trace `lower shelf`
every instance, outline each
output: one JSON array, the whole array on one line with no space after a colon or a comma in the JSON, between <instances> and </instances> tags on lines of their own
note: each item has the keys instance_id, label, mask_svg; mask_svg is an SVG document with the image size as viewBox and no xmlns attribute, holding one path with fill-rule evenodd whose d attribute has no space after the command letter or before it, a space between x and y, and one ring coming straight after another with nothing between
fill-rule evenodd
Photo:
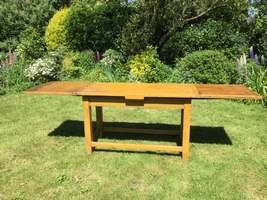
<instances>
[{"instance_id":1,"label":"lower shelf","mask_svg":"<svg viewBox=\"0 0 267 200\"><path fill-rule=\"evenodd\" d=\"M96 148L102 148L106 149L106 148L110 149L110 148L123 150L127 150L144 151L161 151L166 152L177 153L182 152L182 146L173 146L155 145L136 144L131 144L115 143L97 142L92 142L92 146Z\"/></svg>"},{"instance_id":2,"label":"lower shelf","mask_svg":"<svg viewBox=\"0 0 267 200\"><path fill-rule=\"evenodd\" d=\"M115 127L104 127L104 132L109 132L114 133L112 132L119 133L135 133L152 134L159 135L163 134L168 135L176 135L180 134L180 130L165 130L155 129L139 128L131 128Z\"/></svg>"}]
</instances>

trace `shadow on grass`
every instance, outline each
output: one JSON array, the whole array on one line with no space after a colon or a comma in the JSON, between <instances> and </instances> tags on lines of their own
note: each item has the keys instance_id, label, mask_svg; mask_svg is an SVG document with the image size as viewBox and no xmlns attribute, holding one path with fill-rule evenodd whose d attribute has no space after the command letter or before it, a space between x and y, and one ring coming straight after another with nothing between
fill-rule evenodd
<instances>
[{"instance_id":1,"label":"shadow on grass","mask_svg":"<svg viewBox=\"0 0 267 200\"><path fill-rule=\"evenodd\" d=\"M225 131L223 127L209 127L195 126L191 126L190 141L192 143L214 144L218 144L233 145L229 137ZM142 140L157 141L174 142L177 140L177 136L174 135L161 135L143 134L137 133L139 134L132 133L126 134L128 133L107 133L105 132L102 138L108 139L129 140ZM48 134L51 136L74 137L84 137L83 122L79 121L67 120L54 130ZM175 130L180 130L180 126L175 125L161 124L152 124L138 123L116 122L105 122L104 125L106 127L111 127L144 128L155 129L160 130L158 129L167 130L165 129ZM92 124L95 130L95 123ZM178 131L177 135L180 133Z\"/></svg>"}]
</instances>

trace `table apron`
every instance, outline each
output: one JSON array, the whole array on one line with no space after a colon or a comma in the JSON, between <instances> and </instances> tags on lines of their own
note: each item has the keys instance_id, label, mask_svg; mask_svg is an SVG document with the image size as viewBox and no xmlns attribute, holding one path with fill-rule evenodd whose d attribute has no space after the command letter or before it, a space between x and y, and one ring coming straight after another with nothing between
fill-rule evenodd
<instances>
[{"instance_id":1,"label":"table apron","mask_svg":"<svg viewBox=\"0 0 267 200\"><path fill-rule=\"evenodd\" d=\"M139 108L137 107L144 108L152 108L159 109L157 108L180 109L184 109L184 105L191 102L191 99L175 98L160 98L146 97L142 100L143 99L136 100L132 99L130 100L123 97L104 97L106 96L100 97L91 96L87 96L83 98L85 98L90 102L90 106L101 107L134 107Z\"/></svg>"}]
</instances>

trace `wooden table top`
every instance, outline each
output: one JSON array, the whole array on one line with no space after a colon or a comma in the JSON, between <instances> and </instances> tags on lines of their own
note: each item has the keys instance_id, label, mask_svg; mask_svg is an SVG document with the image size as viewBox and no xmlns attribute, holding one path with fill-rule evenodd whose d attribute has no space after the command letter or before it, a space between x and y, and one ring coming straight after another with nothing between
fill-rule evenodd
<instances>
[{"instance_id":1,"label":"wooden table top","mask_svg":"<svg viewBox=\"0 0 267 200\"><path fill-rule=\"evenodd\" d=\"M45 84L31 88L25 91L26 93L33 94L54 94L63 95L86 96L100 96L123 97L127 99L131 99L140 100L146 97L177 98L205 99L261 99L263 98L242 85L209 84L167 84L133 83L99 83L77 82L66 82L60 81L58 82L49 82Z\"/></svg>"}]
</instances>

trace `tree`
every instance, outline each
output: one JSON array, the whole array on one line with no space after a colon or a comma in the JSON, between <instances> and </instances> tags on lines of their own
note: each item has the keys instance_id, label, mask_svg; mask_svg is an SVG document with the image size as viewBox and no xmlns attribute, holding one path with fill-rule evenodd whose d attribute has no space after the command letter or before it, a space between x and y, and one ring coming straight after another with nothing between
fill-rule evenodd
<instances>
[{"instance_id":1,"label":"tree","mask_svg":"<svg viewBox=\"0 0 267 200\"><path fill-rule=\"evenodd\" d=\"M117 38L122 28L125 24L128 18L129 10L127 6L122 4L120 0L100 1L93 2L96 0L76 0L70 9L65 21L66 37L71 49L76 50L83 50L90 49L96 51L104 52L105 50L110 48L114 48L114 42ZM92 2L88 3L85 2Z\"/></svg>"},{"instance_id":2,"label":"tree","mask_svg":"<svg viewBox=\"0 0 267 200\"><path fill-rule=\"evenodd\" d=\"M38 32L43 33L45 29L44 28L47 24L49 19L52 17L54 12L61 7L69 5L70 0L23 0L25 1L19 0L1 0L0 3L0 42L7 43L7 41L11 41L16 40L22 31L26 30L27 28L31 27L35 28ZM8 45L10 49L10 45L8 44ZM17 45L12 45L15 46Z\"/></svg>"},{"instance_id":3,"label":"tree","mask_svg":"<svg viewBox=\"0 0 267 200\"><path fill-rule=\"evenodd\" d=\"M267 56L267 32L266 28L267 24L267 2L265 1L260 1L253 4L252 3L252 8L253 8L257 11L255 14L252 18L254 18L250 24L250 28L249 39L250 45L253 46L256 54L261 55Z\"/></svg>"},{"instance_id":4,"label":"tree","mask_svg":"<svg viewBox=\"0 0 267 200\"><path fill-rule=\"evenodd\" d=\"M120 44L127 54L136 53L146 46L151 45L158 46L159 51L169 39L179 31L181 31L187 24L194 23L221 9L228 9L233 11L246 11L247 5L247 0L176 0L138 0L136 8L136 13L132 15L128 23L124 28Z\"/></svg>"}]
</instances>

